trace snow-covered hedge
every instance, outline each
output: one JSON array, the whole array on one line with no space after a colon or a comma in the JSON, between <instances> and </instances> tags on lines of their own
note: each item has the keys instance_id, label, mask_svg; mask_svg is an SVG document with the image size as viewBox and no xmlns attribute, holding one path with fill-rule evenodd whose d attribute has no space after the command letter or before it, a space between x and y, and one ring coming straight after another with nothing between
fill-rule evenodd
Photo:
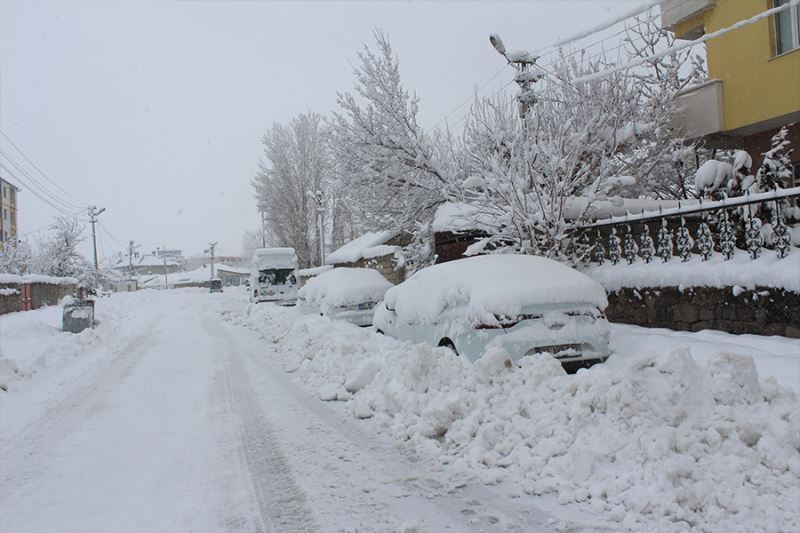
<instances>
[{"instance_id":1,"label":"snow-covered hedge","mask_svg":"<svg viewBox=\"0 0 800 533\"><path fill-rule=\"evenodd\" d=\"M477 473L487 482L508 479L530 495L556 493L560 502L579 502L592 508L592 515L606 517L612 529L679 531L683 530L784 531L800 529L800 414L796 394L769 379L760 382L751 356L722 354L701 368L686 348L664 353L643 353L621 358L613 356L607 363L568 377L553 358L526 358L517 368L503 351L494 351L473 365L444 350L421 345L413 346L320 317L301 317L296 311L252 305L245 308L241 316L245 324L262 332L280 362L325 399L347 400L347 409L358 418L373 418L390 436L434 456L466 476Z\"/></svg>"}]
</instances>

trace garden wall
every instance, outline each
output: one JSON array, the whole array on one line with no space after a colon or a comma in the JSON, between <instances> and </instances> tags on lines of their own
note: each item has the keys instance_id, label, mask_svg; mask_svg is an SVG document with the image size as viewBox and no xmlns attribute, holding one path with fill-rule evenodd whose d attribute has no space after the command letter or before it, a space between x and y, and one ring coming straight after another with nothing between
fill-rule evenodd
<instances>
[{"instance_id":1,"label":"garden wall","mask_svg":"<svg viewBox=\"0 0 800 533\"><path fill-rule=\"evenodd\" d=\"M738 287L653 287L649 288L621 288L608 292L609 307L605 310L609 321L652 327L657 327L688 331L697 331L705 329L714 329L736 334L780 335L800 339L800 293L780 288L758 287L749 290Z\"/></svg>"}]
</instances>

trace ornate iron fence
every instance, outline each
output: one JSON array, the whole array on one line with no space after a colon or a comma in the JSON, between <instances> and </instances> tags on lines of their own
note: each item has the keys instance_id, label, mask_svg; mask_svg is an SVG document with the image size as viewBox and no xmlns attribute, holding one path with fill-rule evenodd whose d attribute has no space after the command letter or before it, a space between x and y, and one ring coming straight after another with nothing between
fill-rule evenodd
<instances>
[{"instance_id":1,"label":"ornate iron fence","mask_svg":"<svg viewBox=\"0 0 800 533\"><path fill-rule=\"evenodd\" d=\"M737 249L746 251L752 260L758 258L765 248L771 249L780 258L785 258L793 247L790 230L784 214L786 205L800 199L800 186L788 189L778 189L768 192L714 200L701 200L677 207L611 217L581 226L581 243L589 249L592 262L601 263L608 260L615 264L623 260L631 264L639 260L649 263L659 260L666 262L677 256L685 263L697 254L705 261L720 253L726 261L732 259ZM760 216L765 213L770 214L771 242L766 244L762 233L763 223Z\"/></svg>"}]
</instances>

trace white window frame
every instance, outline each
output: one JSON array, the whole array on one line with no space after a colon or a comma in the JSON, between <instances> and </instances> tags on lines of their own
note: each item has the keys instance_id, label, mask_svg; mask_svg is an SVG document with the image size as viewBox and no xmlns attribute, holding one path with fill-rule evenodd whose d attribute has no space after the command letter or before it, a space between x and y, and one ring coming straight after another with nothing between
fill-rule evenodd
<instances>
[{"instance_id":1,"label":"white window frame","mask_svg":"<svg viewBox=\"0 0 800 533\"><path fill-rule=\"evenodd\" d=\"M776 56L782 55L800 49L800 5L797 5L783 12L777 14L773 16L773 29L775 36L775 50ZM791 32L791 46L788 50L779 51L778 46L779 33L778 24L778 18L782 15L789 15ZM774 0L773 5L775 7L779 7L778 0Z\"/></svg>"}]
</instances>

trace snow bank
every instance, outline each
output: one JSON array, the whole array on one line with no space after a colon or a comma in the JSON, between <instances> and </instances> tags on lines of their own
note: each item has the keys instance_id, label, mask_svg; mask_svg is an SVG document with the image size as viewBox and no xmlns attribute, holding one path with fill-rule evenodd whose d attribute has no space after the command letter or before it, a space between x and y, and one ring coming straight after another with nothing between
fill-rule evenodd
<instances>
[{"instance_id":1,"label":"snow bank","mask_svg":"<svg viewBox=\"0 0 800 533\"><path fill-rule=\"evenodd\" d=\"M330 264L353 263L363 258L370 258L393 253L397 250L397 247L391 246L385 246L387 242L398 235L397 231L388 230L377 232L368 232L344 245L327 256L326 262ZM377 246L378 250L374 250Z\"/></svg>"},{"instance_id":2,"label":"snow bank","mask_svg":"<svg viewBox=\"0 0 800 533\"><path fill-rule=\"evenodd\" d=\"M308 303L319 307L325 312L332 308L367 302L378 302L382 300L385 292L393 285L376 270L364 268L351 268L339 267L322 273L311 279L299 290L298 296Z\"/></svg>"},{"instance_id":3,"label":"snow bank","mask_svg":"<svg viewBox=\"0 0 800 533\"><path fill-rule=\"evenodd\" d=\"M297 271L297 277L313 277L332 269L334 267L331 265L323 265L325 266L313 267L305 269L301 269Z\"/></svg>"},{"instance_id":4,"label":"snow bank","mask_svg":"<svg viewBox=\"0 0 800 533\"><path fill-rule=\"evenodd\" d=\"M467 258L439 264L420 270L402 284L388 290L385 299L388 309L395 309L400 320L407 323L434 323L444 309L460 305L466 306L466 318L476 323L494 320L494 315L514 316L519 314L524 306L562 302L592 304L604 310L607 304L605 291L600 285L572 268L543 257L520 255L487 255Z\"/></svg>"},{"instance_id":5,"label":"snow bank","mask_svg":"<svg viewBox=\"0 0 800 533\"><path fill-rule=\"evenodd\" d=\"M793 248L785 258L779 259L774 252L765 250L759 259L751 260L746 252L737 249L736 255L729 261L724 260L723 255L716 255L707 261L702 261L701 256L694 256L686 264L675 258L665 264L658 259L650 264L639 262L629 265L623 261L615 265L607 262L601 265L592 265L583 270L586 275L600 283L609 291L616 291L623 287L663 287L674 286L695 287L699 286L722 287L740 286L751 290L757 287L782 288L800 293L800 250Z\"/></svg>"},{"instance_id":6,"label":"snow bank","mask_svg":"<svg viewBox=\"0 0 800 533\"><path fill-rule=\"evenodd\" d=\"M405 442L419 452L432 455L465 476L478 474L487 482L507 480L529 495L555 493L560 503L578 502L606 520L610 529L677 531L687 530L784 531L800 529L800 411L796 394L771 380L759 381L752 357L740 353L720 354L701 368L686 347L655 353L634 353L569 377L552 357L525 358L519 367L512 364L504 350L493 351L472 365L447 350L404 343L318 317L302 317L294 310L250 306L241 315L245 324L262 332L285 367L325 398L347 400L347 408L355 417L370 418L394 439Z\"/></svg>"}]
</instances>

